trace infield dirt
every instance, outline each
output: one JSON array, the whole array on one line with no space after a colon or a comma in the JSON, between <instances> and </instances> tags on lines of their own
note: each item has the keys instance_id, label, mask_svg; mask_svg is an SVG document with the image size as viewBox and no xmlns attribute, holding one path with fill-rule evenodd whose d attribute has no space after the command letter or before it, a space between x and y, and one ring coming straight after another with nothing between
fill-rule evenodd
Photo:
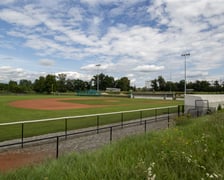
<instances>
[{"instance_id":1,"label":"infield dirt","mask_svg":"<svg viewBox=\"0 0 224 180\"><path fill-rule=\"evenodd\" d=\"M31 109L46 110L60 110L71 109L88 108L103 107L106 105L93 105L83 104L71 102L63 102L66 101L71 100L75 100L75 98L50 98L48 99L40 99L24 100L20 100L12 102L8 105L19 108Z\"/></svg>"}]
</instances>

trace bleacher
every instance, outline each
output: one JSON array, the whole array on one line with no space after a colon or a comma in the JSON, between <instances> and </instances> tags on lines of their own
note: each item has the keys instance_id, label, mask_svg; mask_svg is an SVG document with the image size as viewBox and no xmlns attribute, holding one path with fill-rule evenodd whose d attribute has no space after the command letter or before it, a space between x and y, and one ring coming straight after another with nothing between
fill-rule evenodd
<instances>
[{"instance_id":1,"label":"bleacher","mask_svg":"<svg viewBox=\"0 0 224 180\"><path fill-rule=\"evenodd\" d=\"M75 94L77 94L77 96L99 96L102 94L96 90L90 89L91 90L83 91L79 91Z\"/></svg>"}]
</instances>

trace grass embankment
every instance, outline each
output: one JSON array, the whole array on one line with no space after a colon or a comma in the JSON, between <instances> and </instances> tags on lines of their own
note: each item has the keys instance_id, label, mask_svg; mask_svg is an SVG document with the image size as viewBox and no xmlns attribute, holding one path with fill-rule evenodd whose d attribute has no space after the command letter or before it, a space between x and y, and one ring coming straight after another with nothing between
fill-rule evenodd
<instances>
[{"instance_id":1,"label":"grass embankment","mask_svg":"<svg viewBox=\"0 0 224 180\"><path fill-rule=\"evenodd\" d=\"M25 180L32 179L42 179L49 180L57 179L61 180L80 179L157 179L179 180L192 179L198 180L205 179L224 179L224 158L223 154L224 150L224 112L208 116L203 117L196 119L182 119L177 121L177 126L173 128L162 131L148 133L144 135L137 136L133 136L107 146L102 149L92 152L77 154L75 153L43 164L35 167L30 167L13 172L4 175L0 175L0 179L14 180L17 179Z\"/></svg>"}]
</instances>

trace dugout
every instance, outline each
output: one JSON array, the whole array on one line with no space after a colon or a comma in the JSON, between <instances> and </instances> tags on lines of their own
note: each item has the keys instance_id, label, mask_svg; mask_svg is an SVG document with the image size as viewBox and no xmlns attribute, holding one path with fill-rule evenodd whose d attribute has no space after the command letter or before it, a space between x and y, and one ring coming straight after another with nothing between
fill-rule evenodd
<instances>
[{"instance_id":1,"label":"dugout","mask_svg":"<svg viewBox=\"0 0 224 180\"><path fill-rule=\"evenodd\" d=\"M198 94L192 95L193 94L189 95L187 94L185 98L185 104L184 102L185 108L185 113L193 115L197 115L207 114L208 112L212 112L217 111L219 105L220 106L223 108L224 108L224 94L206 95L202 95Z\"/></svg>"},{"instance_id":2,"label":"dugout","mask_svg":"<svg viewBox=\"0 0 224 180\"><path fill-rule=\"evenodd\" d=\"M100 92L96 90L90 89L91 90L83 91L79 91L75 94L78 96L99 96L102 94Z\"/></svg>"}]
</instances>

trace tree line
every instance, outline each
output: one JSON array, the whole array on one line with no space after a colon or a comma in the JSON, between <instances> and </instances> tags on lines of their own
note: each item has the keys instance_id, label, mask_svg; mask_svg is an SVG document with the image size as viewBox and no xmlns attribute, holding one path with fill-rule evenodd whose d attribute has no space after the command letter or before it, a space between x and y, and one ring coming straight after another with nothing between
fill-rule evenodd
<instances>
[{"instance_id":1,"label":"tree line","mask_svg":"<svg viewBox=\"0 0 224 180\"><path fill-rule=\"evenodd\" d=\"M212 82L206 81L207 80L203 80L201 81L197 80L194 82L188 82L186 85L187 90L189 91L204 92L224 92L224 81L220 81L216 80ZM165 81L165 80L162 76L158 76L158 78L153 79L151 82L151 90L156 91L179 91L183 92L184 91L185 81L183 80L178 81L180 82Z\"/></svg>"},{"instance_id":2,"label":"tree line","mask_svg":"<svg viewBox=\"0 0 224 180\"><path fill-rule=\"evenodd\" d=\"M83 91L91 89L96 89L97 84L97 80L99 77L99 90L103 91L107 88L120 88L122 92L123 91L129 91L131 88L130 84L130 80L126 77L123 77L117 80L114 79L114 77L106 75L102 73L97 76L98 75L93 76L91 80L89 81L85 81L78 79L68 79L66 75L67 74L63 74L53 75L49 74L45 76L41 76L33 82L29 80L23 79L18 82L16 81L11 80L7 83L0 83L0 91L4 92L21 93L30 93L28 92L44 93L49 94L53 92L72 92Z\"/></svg>"},{"instance_id":3,"label":"tree line","mask_svg":"<svg viewBox=\"0 0 224 180\"><path fill-rule=\"evenodd\" d=\"M93 76L90 81L85 81L78 79L68 79L66 74L58 74L57 76L49 74L45 76L41 76L33 82L29 80L23 79L18 82L11 80L7 83L0 83L0 92L24 93L28 93L32 92L39 93L44 93L49 94L53 92L57 92L61 93L66 92L74 92L83 91L91 89L96 89L98 75ZM153 79L151 82L151 88L149 89L145 87L143 88L138 88L137 90L142 91L174 91L179 92L177 91L184 92L184 87L185 81L181 80L178 82L166 81L162 76L158 76L158 78ZM122 91L136 90L136 86L135 88L130 85L130 81L127 77L123 77L119 79L115 80L114 77L106 75L102 73L99 76L99 90L104 91L108 88L118 88ZM198 80L194 82L187 82L187 90L199 92L224 92L224 81L218 81L218 80L211 82L204 80L200 81Z\"/></svg>"}]
</instances>

